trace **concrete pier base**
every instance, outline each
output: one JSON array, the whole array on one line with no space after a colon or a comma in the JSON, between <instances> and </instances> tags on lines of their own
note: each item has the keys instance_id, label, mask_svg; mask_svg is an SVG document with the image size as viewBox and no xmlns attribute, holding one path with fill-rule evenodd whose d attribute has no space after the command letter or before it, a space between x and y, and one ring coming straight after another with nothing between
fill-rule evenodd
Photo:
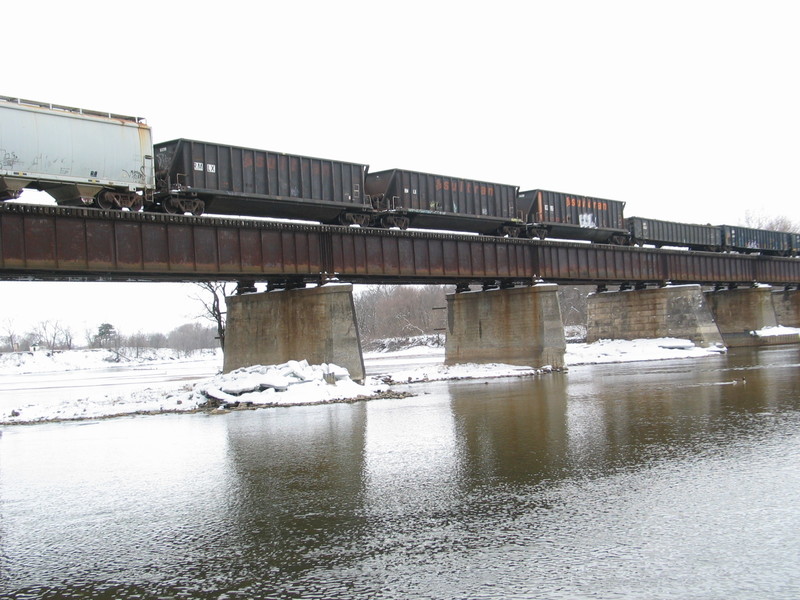
<instances>
[{"instance_id":1,"label":"concrete pier base","mask_svg":"<svg viewBox=\"0 0 800 600\"><path fill-rule=\"evenodd\" d=\"M771 286L730 289L706 292L705 297L726 345L731 347L742 346L764 345L764 340L754 336L751 332L767 327L774 327L778 324L773 304L773 295Z\"/></svg>"},{"instance_id":2,"label":"concrete pier base","mask_svg":"<svg viewBox=\"0 0 800 600\"><path fill-rule=\"evenodd\" d=\"M451 294L447 296L448 316L448 331L446 341L445 364L474 363L503 363L537 368L547 366L559 369L564 368L564 355L566 347L560 308L557 295L557 284L547 284L528 287Z\"/></svg>"},{"instance_id":3,"label":"concrete pier base","mask_svg":"<svg viewBox=\"0 0 800 600\"><path fill-rule=\"evenodd\" d=\"M227 320L223 371L228 372L238 368L258 364L278 364L291 360L307 359L310 364L332 363L347 368L352 380L363 381L365 372L352 294L352 285L347 284L232 296L227 299Z\"/></svg>"},{"instance_id":4,"label":"concrete pier base","mask_svg":"<svg viewBox=\"0 0 800 600\"><path fill-rule=\"evenodd\" d=\"M783 290L772 292L772 302L778 324L787 327L800 328L800 290Z\"/></svg>"},{"instance_id":5,"label":"concrete pier base","mask_svg":"<svg viewBox=\"0 0 800 600\"><path fill-rule=\"evenodd\" d=\"M629 339L670 337L690 340L700 347L710 347L723 344L723 339L714 321L699 284L648 289L596 293L589 296L588 313L587 342L593 342L602 339Z\"/></svg>"}]
</instances>

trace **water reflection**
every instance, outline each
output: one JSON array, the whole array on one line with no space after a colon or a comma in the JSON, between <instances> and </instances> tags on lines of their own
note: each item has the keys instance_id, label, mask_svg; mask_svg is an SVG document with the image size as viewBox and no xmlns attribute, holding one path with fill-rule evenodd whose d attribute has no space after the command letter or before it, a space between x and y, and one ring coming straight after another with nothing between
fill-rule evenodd
<instances>
[{"instance_id":1,"label":"water reflection","mask_svg":"<svg viewBox=\"0 0 800 600\"><path fill-rule=\"evenodd\" d=\"M440 402L431 400L429 394L399 404L373 403L368 405L368 427L364 450L366 480L365 508L370 515L410 513L446 507L452 500L460 479L462 457L457 442L457 434L451 413L443 409ZM446 393L446 383L433 385L432 394Z\"/></svg>"},{"instance_id":2,"label":"water reflection","mask_svg":"<svg viewBox=\"0 0 800 600\"><path fill-rule=\"evenodd\" d=\"M231 416L226 426L232 455L232 470L238 480L239 494L231 500L236 509L237 529L241 535L240 562L256 561L261 569L278 579L307 569L324 558L335 560L336 554L357 543L363 526L362 507L364 492L364 454L367 404L353 404L242 413Z\"/></svg>"},{"instance_id":3,"label":"water reflection","mask_svg":"<svg viewBox=\"0 0 800 600\"><path fill-rule=\"evenodd\" d=\"M452 397L451 407L457 426L463 461L462 469L467 483L485 485L497 482L534 483L561 477L566 466L567 424L566 418L567 402L567 375L554 373L552 377L537 378L527 381L512 380L494 381L489 384L451 385L449 389Z\"/></svg>"},{"instance_id":4,"label":"water reflection","mask_svg":"<svg viewBox=\"0 0 800 600\"><path fill-rule=\"evenodd\" d=\"M428 384L417 398L236 413L219 417L187 415L5 429L0 442L0 597L107 598L615 598L794 598L800 594L796 579L800 512L795 501L800 490L800 347L738 352L708 360L583 367L541 378Z\"/></svg>"}]
</instances>

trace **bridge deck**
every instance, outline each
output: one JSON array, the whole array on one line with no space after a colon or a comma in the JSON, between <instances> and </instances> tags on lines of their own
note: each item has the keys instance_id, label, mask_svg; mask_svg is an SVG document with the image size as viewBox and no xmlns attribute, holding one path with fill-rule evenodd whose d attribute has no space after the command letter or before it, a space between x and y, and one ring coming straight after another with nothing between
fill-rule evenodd
<instances>
[{"instance_id":1,"label":"bridge deck","mask_svg":"<svg viewBox=\"0 0 800 600\"><path fill-rule=\"evenodd\" d=\"M317 281L335 276L342 281L358 283L484 283L488 282L529 283L541 280L558 283L657 284L661 283L746 284L757 282L778 285L800 285L800 259L724 253L712 253L466 235L291 223L257 220L181 216L4 203L0 205L0 279L61 279L167 281L228 280L280 281L285 280Z\"/></svg>"}]
</instances>

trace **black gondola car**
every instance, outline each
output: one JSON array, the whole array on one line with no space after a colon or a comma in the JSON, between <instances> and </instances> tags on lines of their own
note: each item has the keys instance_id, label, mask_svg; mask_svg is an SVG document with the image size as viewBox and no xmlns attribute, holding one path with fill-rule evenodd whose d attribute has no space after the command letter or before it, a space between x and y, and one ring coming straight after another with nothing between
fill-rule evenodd
<instances>
[{"instance_id":1,"label":"black gondola car","mask_svg":"<svg viewBox=\"0 0 800 600\"><path fill-rule=\"evenodd\" d=\"M651 244L657 247L666 246L686 247L692 250L707 251L719 250L722 244L721 230L718 226L680 223L639 217L630 217L625 219L626 227L631 236L631 243L639 245L646 244Z\"/></svg>"},{"instance_id":2,"label":"black gondola car","mask_svg":"<svg viewBox=\"0 0 800 600\"><path fill-rule=\"evenodd\" d=\"M569 239L577 239L603 243L627 243L629 235L625 226L623 213L625 202L536 189L519 193L519 205L525 212L530 234L541 238L550 237Z\"/></svg>"},{"instance_id":3,"label":"black gondola car","mask_svg":"<svg viewBox=\"0 0 800 600\"><path fill-rule=\"evenodd\" d=\"M183 139L179 139L154 145L157 190L154 201L166 212L183 212L272 217L309 220L327 223L354 223L365 224L370 220L371 208L364 192L366 165Z\"/></svg>"},{"instance_id":4,"label":"black gondola car","mask_svg":"<svg viewBox=\"0 0 800 600\"><path fill-rule=\"evenodd\" d=\"M792 254L790 234L774 231L727 225L720 226L722 232L723 250L751 253L759 253L772 255L787 256Z\"/></svg>"},{"instance_id":5,"label":"black gondola car","mask_svg":"<svg viewBox=\"0 0 800 600\"><path fill-rule=\"evenodd\" d=\"M788 235L790 248L792 256L796 256L800 255L800 233L790 233L786 235Z\"/></svg>"},{"instance_id":6,"label":"black gondola car","mask_svg":"<svg viewBox=\"0 0 800 600\"><path fill-rule=\"evenodd\" d=\"M524 224L517 206L517 186L464 179L397 169L366 174L366 190L378 212L377 219L383 226L393 226L467 231L491 235L518 235L524 230Z\"/></svg>"}]
</instances>

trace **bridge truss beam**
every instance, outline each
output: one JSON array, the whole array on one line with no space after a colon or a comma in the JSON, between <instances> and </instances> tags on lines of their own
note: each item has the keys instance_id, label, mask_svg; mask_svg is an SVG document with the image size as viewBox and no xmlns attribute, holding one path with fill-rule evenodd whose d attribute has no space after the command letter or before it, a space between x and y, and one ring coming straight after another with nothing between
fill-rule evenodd
<instances>
[{"instance_id":1,"label":"bridge truss beam","mask_svg":"<svg viewBox=\"0 0 800 600\"><path fill-rule=\"evenodd\" d=\"M726 253L714 253L439 233L291 223L260 220L198 217L5 203L0 205L0 279L182 281L215 280L282 282L322 282L333 279L354 283L459 283L507 286L537 282L650 285L693 283L704 285L747 285L758 283L787 286L800 285L800 259Z\"/></svg>"}]
</instances>

